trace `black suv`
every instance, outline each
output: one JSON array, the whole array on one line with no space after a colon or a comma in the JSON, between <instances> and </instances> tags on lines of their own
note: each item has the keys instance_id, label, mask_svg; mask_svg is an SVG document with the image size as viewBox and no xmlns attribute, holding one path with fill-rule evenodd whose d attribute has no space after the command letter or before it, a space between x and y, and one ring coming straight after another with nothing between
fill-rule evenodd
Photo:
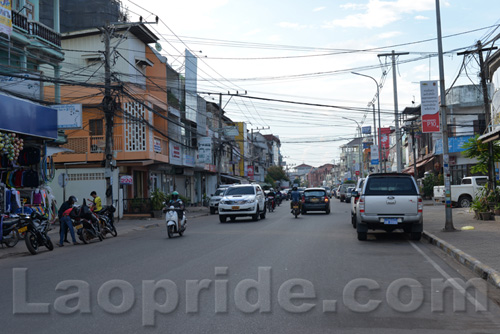
<instances>
[{"instance_id":1,"label":"black suv","mask_svg":"<svg viewBox=\"0 0 500 334\"><path fill-rule=\"evenodd\" d=\"M328 215L330 212L330 203L329 198L325 189L323 188L305 188L303 195L304 201L302 205L302 215L310 211L325 211Z\"/></svg>"}]
</instances>

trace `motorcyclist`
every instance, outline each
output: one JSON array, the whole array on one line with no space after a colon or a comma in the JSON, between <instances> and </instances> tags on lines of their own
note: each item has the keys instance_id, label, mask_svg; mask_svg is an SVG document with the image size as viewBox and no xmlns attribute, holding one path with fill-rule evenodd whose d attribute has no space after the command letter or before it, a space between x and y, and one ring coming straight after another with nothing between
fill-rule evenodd
<instances>
[{"instance_id":1,"label":"motorcyclist","mask_svg":"<svg viewBox=\"0 0 500 334\"><path fill-rule=\"evenodd\" d=\"M180 232L181 228L181 220L182 222L185 206L182 200L180 199L179 194L177 191L173 191L171 195L171 199L170 200L167 204L167 208L171 206L175 208L178 215L178 229Z\"/></svg>"},{"instance_id":2,"label":"motorcyclist","mask_svg":"<svg viewBox=\"0 0 500 334\"><path fill-rule=\"evenodd\" d=\"M292 210L291 212L293 213L293 204L294 202L298 202L299 204L299 212L301 208L300 193L298 190L298 189L295 185L292 189L291 196L291 203L290 203Z\"/></svg>"},{"instance_id":3,"label":"motorcyclist","mask_svg":"<svg viewBox=\"0 0 500 334\"><path fill-rule=\"evenodd\" d=\"M274 189L272 188L270 188L269 192L267 194L268 201L275 201L276 197L276 193ZM275 202L271 202L271 206L272 204L274 209L275 206ZM272 199L269 197L273 197Z\"/></svg>"}]
</instances>

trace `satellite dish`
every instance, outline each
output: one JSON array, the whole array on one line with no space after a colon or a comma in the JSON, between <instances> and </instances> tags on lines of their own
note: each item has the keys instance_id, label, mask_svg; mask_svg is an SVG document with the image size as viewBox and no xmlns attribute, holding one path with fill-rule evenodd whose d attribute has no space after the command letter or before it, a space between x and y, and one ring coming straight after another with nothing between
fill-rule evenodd
<instances>
[{"instance_id":1,"label":"satellite dish","mask_svg":"<svg viewBox=\"0 0 500 334\"><path fill-rule=\"evenodd\" d=\"M157 42L155 45L155 49L159 52L163 51L162 50L162 47L160 43Z\"/></svg>"}]
</instances>

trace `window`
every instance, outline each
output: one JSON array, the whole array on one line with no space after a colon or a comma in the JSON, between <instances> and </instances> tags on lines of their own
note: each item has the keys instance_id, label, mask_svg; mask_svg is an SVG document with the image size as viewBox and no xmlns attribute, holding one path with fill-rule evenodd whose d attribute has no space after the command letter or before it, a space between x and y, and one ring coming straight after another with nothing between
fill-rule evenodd
<instances>
[{"instance_id":1,"label":"window","mask_svg":"<svg viewBox=\"0 0 500 334\"><path fill-rule=\"evenodd\" d=\"M254 195L255 193L254 187L235 187L233 188L228 188L228 189L225 194L225 196L232 195Z\"/></svg>"},{"instance_id":2,"label":"window","mask_svg":"<svg viewBox=\"0 0 500 334\"><path fill-rule=\"evenodd\" d=\"M89 120L89 130L90 136L102 136L103 134L103 120L101 119L93 119Z\"/></svg>"},{"instance_id":3,"label":"window","mask_svg":"<svg viewBox=\"0 0 500 334\"><path fill-rule=\"evenodd\" d=\"M405 177L389 177L383 176L385 177L376 177L368 178L367 185L365 189L365 195L419 195L411 178Z\"/></svg>"},{"instance_id":4,"label":"window","mask_svg":"<svg viewBox=\"0 0 500 334\"><path fill-rule=\"evenodd\" d=\"M305 197L325 197L326 195L325 191L317 190L313 190L315 191L305 191L304 193Z\"/></svg>"}]
</instances>

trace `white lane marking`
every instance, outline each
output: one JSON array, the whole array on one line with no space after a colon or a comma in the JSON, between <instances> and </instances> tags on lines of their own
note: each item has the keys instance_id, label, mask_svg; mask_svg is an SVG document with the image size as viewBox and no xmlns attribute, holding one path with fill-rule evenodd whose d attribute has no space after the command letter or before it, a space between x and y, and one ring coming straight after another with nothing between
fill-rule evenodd
<instances>
[{"instance_id":1,"label":"white lane marking","mask_svg":"<svg viewBox=\"0 0 500 334\"><path fill-rule=\"evenodd\" d=\"M468 301L476 307L476 310L487 310L487 308L483 305L474 297L469 293L461 286L447 273L433 260L426 254L413 242L409 241L409 242L430 264L445 278L461 293L465 295Z\"/></svg>"}]
</instances>

